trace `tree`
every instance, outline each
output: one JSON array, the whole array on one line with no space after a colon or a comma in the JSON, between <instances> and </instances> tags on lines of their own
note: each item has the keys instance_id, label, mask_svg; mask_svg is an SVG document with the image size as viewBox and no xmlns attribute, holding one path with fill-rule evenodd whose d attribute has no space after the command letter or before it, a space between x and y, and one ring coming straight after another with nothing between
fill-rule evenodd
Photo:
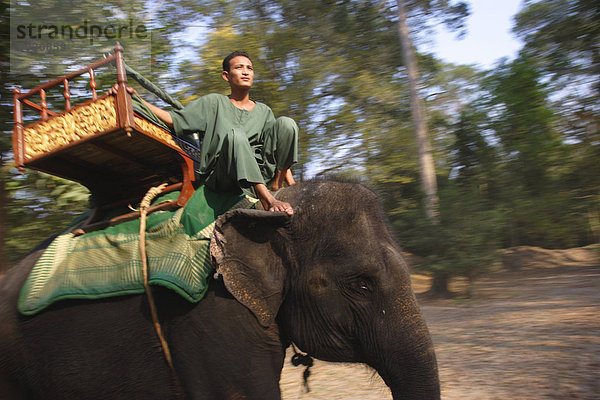
<instances>
[{"instance_id":1,"label":"tree","mask_svg":"<svg viewBox=\"0 0 600 400\"><path fill-rule=\"evenodd\" d=\"M42 240L65 229L71 222L88 208L89 191L79 184L49 175L35 172L31 172L22 175L5 165L3 174L11 178L6 183L5 189L11 206L6 208L6 218L3 223L7 232L5 240L6 256L5 262L10 265L16 262Z\"/></svg>"},{"instance_id":2,"label":"tree","mask_svg":"<svg viewBox=\"0 0 600 400\"><path fill-rule=\"evenodd\" d=\"M418 1L408 2L404 0L397 0L398 16L398 29L409 86L411 109L411 118L413 123L417 146L421 185L424 195L426 217L435 224L438 217L438 208L437 181L433 157L421 98L418 91L419 76L407 21L408 7L411 6L413 13L420 9L426 14L435 15L439 13L446 13L455 18L446 18L450 26L461 27L462 18L468 15L468 7L466 3L460 2L453 6L447 1ZM447 292L447 275L442 273L434 274L434 280L431 290L432 292Z\"/></svg>"},{"instance_id":3,"label":"tree","mask_svg":"<svg viewBox=\"0 0 600 400\"><path fill-rule=\"evenodd\" d=\"M396 219L393 226L398 231L403 233L403 245L405 250L419 256L415 267L444 277L463 276L469 280L466 296L471 296L471 284L487 270L498 258L498 250L501 246L501 239L504 226L503 210L490 208L488 200L478 187L465 185L457 180L447 180L440 183L440 219L435 225L420 216L421 210L415 210L408 213L401 219ZM443 280L433 280L432 287L426 294L433 296L451 297L457 294L451 292Z\"/></svg>"},{"instance_id":4,"label":"tree","mask_svg":"<svg viewBox=\"0 0 600 400\"><path fill-rule=\"evenodd\" d=\"M597 205L593 196L599 188L593 188L586 196L592 195L592 199L585 199L582 188L589 187L584 178L575 180L574 168L579 169L582 164L588 166L591 181L597 181L596 169L587 162L582 163L582 155L586 158L591 154L580 153L581 147L579 143L569 143L558 129L562 125L560 115L550 101L549 85L544 82L544 75L530 55L523 54L514 61L501 65L491 74L487 84L491 95L488 105L494 120L490 125L498 141L505 172L501 200L510 211L508 235L505 239L506 245L535 245L549 247L569 247L585 244L590 231L586 227L588 214L586 208L594 209ZM598 158L591 162L598 166Z\"/></svg>"},{"instance_id":5,"label":"tree","mask_svg":"<svg viewBox=\"0 0 600 400\"><path fill-rule=\"evenodd\" d=\"M12 102L9 74L9 48L10 44L9 37L9 17L8 2L4 0L0 1L0 222L0 274L9 267L6 258L6 250L5 243L7 234L6 227L8 203L8 195L6 191L6 177L3 166L8 163L8 153L11 147L10 135L7 133L11 118L11 113L10 113Z\"/></svg>"},{"instance_id":6,"label":"tree","mask_svg":"<svg viewBox=\"0 0 600 400\"><path fill-rule=\"evenodd\" d=\"M457 121L446 126L454 139L449 146L448 162L450 171L447 177L440 178L440 218L435 223L421 216L421 209L409 210L393 220L394 226L400 234L406 250L417 256L416 268L432 272L443 279L434 279L428 294L447 297L455 295L449 291L447 283L450 278L456 276L465 276L470 284L485 272L487 268L497 260L504 224L505 212L494 199L497 197L498 177L501 174L494 148L490 145L484 135L488 119L480 104L476 102L464 105ZM469 284L466 296L470 296L471 286Z\"/></svg>"},{"instance_id":7,"label":"tree","mask_svg":"<svg viewBox=\"0 0 600 400\"><path fill-rule=\"evenodd\" d=\"M587 243L599 240L600 190L600 52L598 45L600 38L600 3L592 0L559 0L537 1L528 0L515 18L514 32L525 41L524 51L536 64L553 93L553 107L557 115L556 127L569 151L563 161L569 170L564 177L562 187L568 189L568 197L577 201L570 206L572 214L588 216L577 221L579 227L589 227L588 231L570 232L569 237L577 236L576 244Z\"/></svg>"},{"instance_id":8,"label":"tree","mask_svg":"<svg viewBox=\"0 0 600 400\"><path fill-rule=\"evenodd\" d=\"M16 85L28 89L64 74L79 69L113 49L116 39L125 45L127 63L163 82L168 82L170 66L176 42L173 32L182 30L186 23L196 20L205 13L202 5L184 0L168 2L157 11L155 2L121 1L56 2L11 2L12 14L9 13L9 1L1 0L0 5L0 213L0 273L25 250L32 247L47 234L60 230L73 216L73 210L80 210L88 204L80 186L51 178L42 178L37 174L27 170L22 177L11 172L12 90ZM82 79L71 84L71 100L73 105L90 96L89 79ZM114 72L105 67L96 77L99 93L115 83ZM136 28L143 25L146 30L139 30L145 36L141 42L139 35L123 35L117 39L110 27ZM48 102L51 109L63 107L62 89L48 93ZM99 37L91 32L92 24L108 30ZM63 189L73 194L68 207L55 204L70 197ZM39 44L51 45L41 53L35 51ZM70 35L71 29L80 29L77 34ZM39 182L35 188L22 186ZM52 51L63 46L65 51ZM38 36L44 37L45 41L37 41ZM53 32L51 25L59 29ZM17 44L20 35L23 42ZM66 36L60 36L63 29Z\"/></svg>"},{"instance_id":9,"label":"tree","mask_svg":"<svg viewBox=\"0 0 600 400\"><path fill-rule=\"evenodd\" d=\"M411 117L413 123L417 145L420 175L421 177L421 187L423 191L425 200L425 212L428 218L433 221L437 220L438 208L437 181L431 146L428 135L422 102L417 89L418 81L419 77L407 23L407 14L405 1L398 0L398 29L409 86Z\"/></svg>"},{"instance_id":10,"label":"tree","mask_svg":"<svg viewBox=\"0 0 600 400\"><path fill-rule=\"evenodd\" d=\"M452 126L455 140L452 146L453 154L452 166L455 171L457 185L464 187L469 187L480 192L482 199L486 199L491 206L498 197L500 172L498 166L497 149L489 144L483 133L488 128L487 115L475 106L469 106L460 112L459 120Z\"/></svg>"},{"instance_id":11,"label":"tree","mask_svg":"<svg viewBox=\"0 0 600 400\"><path fill-rule=\"evenodd\" d=\"M489 89L492 94L490 105L496 112L493 127L504 148L505 157L512 159L514 178L519 180L521 184L521 189L536 195L541 194L548 189L549 179L548 173L556 162L560 145L560 137L552 124L556 116L550 106L548 88L542 81L542 77L534 61L526 56L522 56L510 63L501 65L497 68L488 80Z\"/></svg>"},{"instance_id":12,"label":"tree","mask_svg":"<svg viewBox=\"0 0 600 400\"><path fill-rule=\"evenodd\" d=\"M600 94L600 50L598 46L600 39L600 6L596 0L548 0L542 1L526 0L521 10L515 17L515 23L513 30L525 43L524 51L529 55L535 57L541 68L556 79L560 79L563 85L573 85L573 81L583 83L576 78L583 78L588 85L593 88L596 99Z\"/></svg>"},{"instance_id":13,"label":"tree","mask_svg":"<svg viewBox=\"0 0 600 400\"><path fill-rule=\"evenodd\" d=\"M397 109L405 106L397 100L397 94L404 90L398 79L394 76L401 58L392 23L380 11L376 1L338 3L333 7L327 2L305 0L292 2L272 1L231 2L213 17L219 28L212 30L198 55L199 62L184 66L190 82L183 96L189 99L208 92L224 90L219 68L221 59L241 42L250 53L257 68L257 79L252 96L269 104L277 115L288 115L296 119L300 127L301 168L309 158L318 159L322 170L364 168L377 124L383 120L376 115L384 114L395 118L400 114Z\"/></svg>"}]
</instances>

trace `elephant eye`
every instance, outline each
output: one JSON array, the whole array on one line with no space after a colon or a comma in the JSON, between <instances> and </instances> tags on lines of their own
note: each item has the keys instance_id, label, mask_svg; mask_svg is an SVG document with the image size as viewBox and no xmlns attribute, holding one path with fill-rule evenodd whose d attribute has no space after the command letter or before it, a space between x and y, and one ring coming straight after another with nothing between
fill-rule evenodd
<instances>
[{"instance_id":1,"label":"elephant eye","mask_svg":"<svg viewBox=\"0 0 600 400\"><path fill-rule=\"evenodd\" d=\"M370 279L369 279L365 277L359 277L356 281L356 286L361 292L366 293L364 292L369 293L373 292L373 284Z\"/></svg>"},{"instance_id":2,"label":"elephant eye","mask_svg":"<svg viewBox=\"0 0 600 400\"><path fill-rule=\"evenodd\" d=\"M375 290L375 285L372 279L368 277L363 275L358 275L360 276L349 277L345 282L344 286L348 295L360 298L366 298L373 294Z\"/></svg>"}]
</instances>

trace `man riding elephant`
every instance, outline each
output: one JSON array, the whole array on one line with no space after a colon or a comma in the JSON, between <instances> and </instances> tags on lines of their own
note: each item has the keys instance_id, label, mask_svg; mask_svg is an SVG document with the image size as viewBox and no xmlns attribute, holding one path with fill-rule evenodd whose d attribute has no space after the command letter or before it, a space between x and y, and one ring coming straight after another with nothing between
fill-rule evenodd
<instances>
[{"instance_id":1,"label":"man riding elephant","mask_svg":"<svg viewBox=\"0 0 600 400\"><path fill-rule=\"evenodd\" d=\"M200 176L202 181L209 189L219 192L229 192L241 189L253 191L255 196L260 200L265 210L286 212L289 216L293 214L293 210L289 203L277 200L266 187L269 182L274 191L278 190L286 183L291 186L295 182L289 167L297 161L298 127L292 119L287 117L275 118L271 109L264 104L251 99L249 93L253 83L254 73L252 62L248 54L242 51L235 51L224 59L222 77L230 84L231 93L227 96L215 93L206 95L192 102L183 109L169 112L140 99L148 108L179 137L185 138L199 132L202 134L201 156L195 170ZM135 89L127 87L129 92L137 95ZM116 94L116 88L112 88L109 93Z\"/></svg>"}]
</instances>

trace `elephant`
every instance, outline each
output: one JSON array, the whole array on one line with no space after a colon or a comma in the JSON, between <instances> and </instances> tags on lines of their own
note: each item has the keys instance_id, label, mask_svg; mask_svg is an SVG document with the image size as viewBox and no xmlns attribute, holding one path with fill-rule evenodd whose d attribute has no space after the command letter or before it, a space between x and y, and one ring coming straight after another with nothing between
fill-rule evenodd
<instances>
[{"instance_id":1,"label":"elephant","mask_svg":"<svg viewBox=\"0 0 600 400\"><path fill-rule=\"evenodd\" d=\"M172 356L173 369L169 368L154 330L146 296L138 294L91 300L75 299L58 301L42 312L32 316L19 315L16 305L17 298L28 273L48 242L41 245L8 271L0 281L0 391L3 399L281 399L279 382L287 348L293 344L310 356L327 361L365 364L375 370L389 387L394 399L440 399L440 387L437 363L433 343L412 289L408 267L390 230L380 200L375 192L363 184L337 180L313 180L286 187L277 194L278 198L291 203L294 215L257 209L232 210L218 217L210 245L211 256L217 268L205 297L197 303L189 302L171 290L157 286L152 289L161 326Z\"/></svg>"}]
</instances>

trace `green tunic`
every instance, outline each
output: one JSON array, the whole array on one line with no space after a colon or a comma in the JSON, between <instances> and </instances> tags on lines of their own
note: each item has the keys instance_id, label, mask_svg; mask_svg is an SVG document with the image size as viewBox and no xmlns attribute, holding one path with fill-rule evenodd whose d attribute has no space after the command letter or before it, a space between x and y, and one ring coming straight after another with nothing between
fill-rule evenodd
<instances>
[{"instance_id":1,"label":"green tunic","mask_svg":"<svg viewBox=\"0 0 600 400\"><path fill-rule=\"evenodd\" d=\"M298 128L292 119L285 117L275 118L271 109L258 101L252 111L240 109L233 105L227 96L216 94L209 94L194 101L183 109L170 112L173 122L174 132L177 136L193 142L192 135L199 132L201 139L201 157L195 168L206 186L216 191L234 191L252 186L257 183L268 183L278 170L289 167L297 161L297 142Z\"/></svg>"}]
</instances>

